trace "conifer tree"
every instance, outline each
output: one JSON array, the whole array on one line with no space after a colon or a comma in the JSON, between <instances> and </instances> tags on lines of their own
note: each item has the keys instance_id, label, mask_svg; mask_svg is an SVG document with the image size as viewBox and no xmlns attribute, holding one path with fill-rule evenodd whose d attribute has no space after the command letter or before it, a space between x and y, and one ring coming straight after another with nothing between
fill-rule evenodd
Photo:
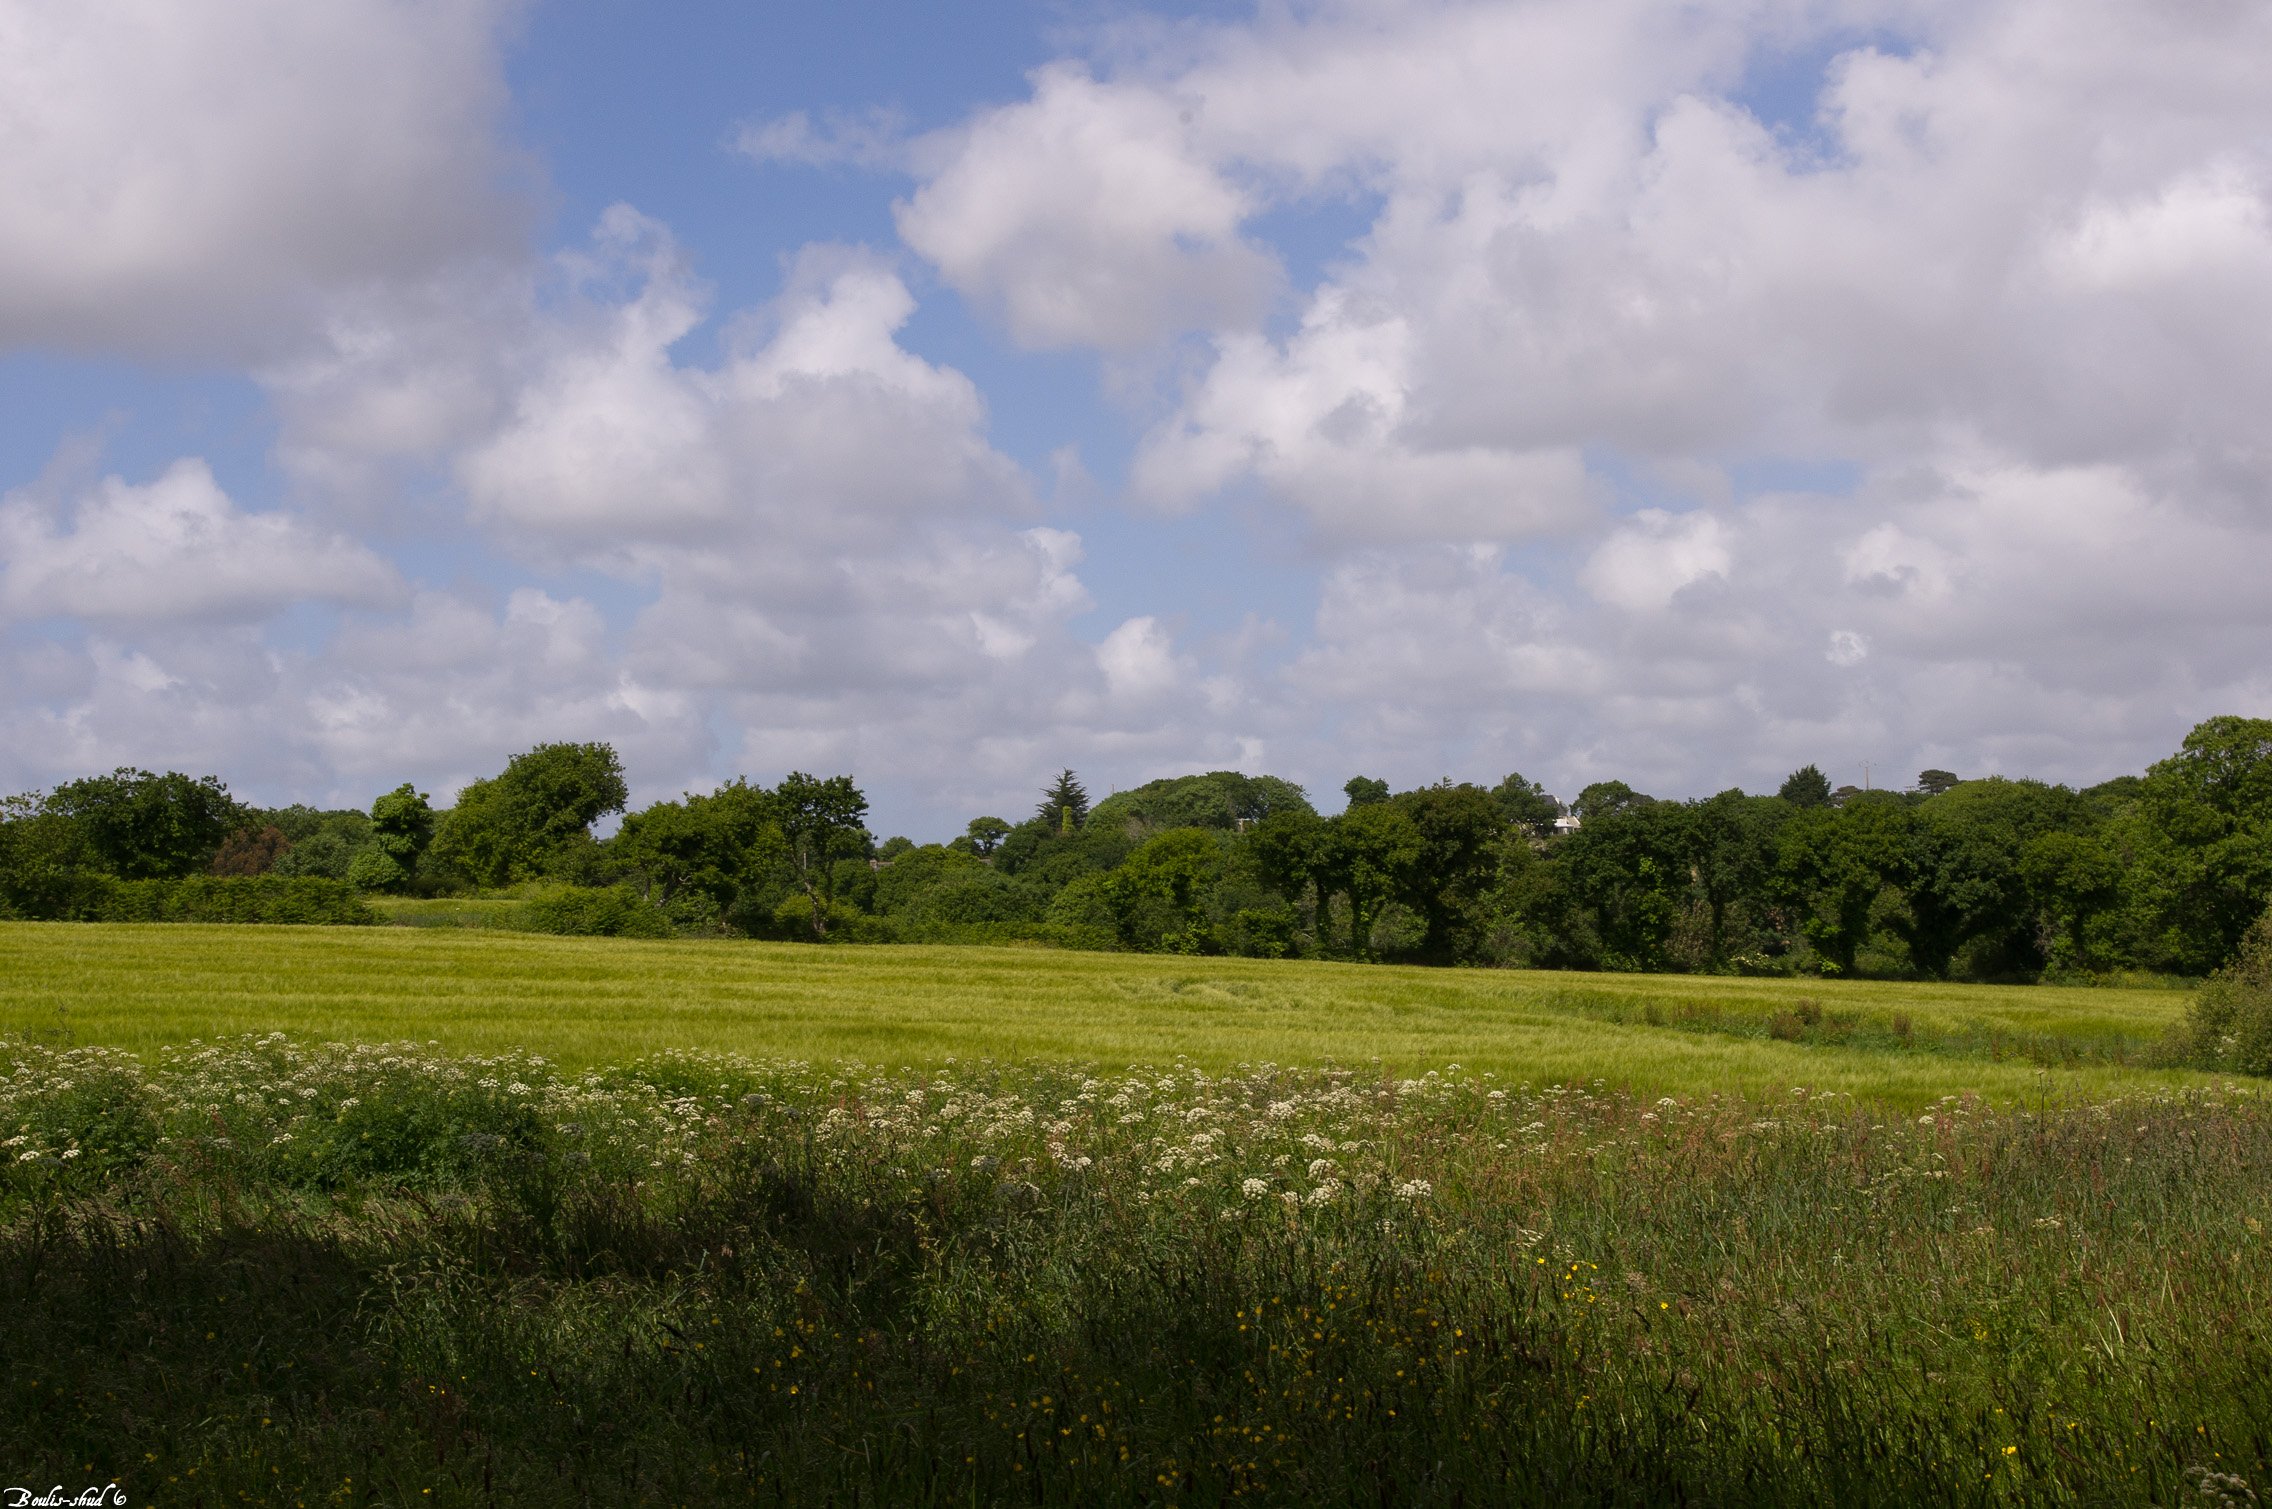
<instances>
[{"instance_id":1,"label":"conifer tree","mask_svg":"<svg viewBox=\"0 0 2272 1509\"><path fill-rule=\"evenodd\" d=\"M1084 823L1089 810L1089 798L1072 770L1067 767L1043 793L1043 799L1037 808L1037 817L1068 835Z\"/></svg>"}]
</instances>

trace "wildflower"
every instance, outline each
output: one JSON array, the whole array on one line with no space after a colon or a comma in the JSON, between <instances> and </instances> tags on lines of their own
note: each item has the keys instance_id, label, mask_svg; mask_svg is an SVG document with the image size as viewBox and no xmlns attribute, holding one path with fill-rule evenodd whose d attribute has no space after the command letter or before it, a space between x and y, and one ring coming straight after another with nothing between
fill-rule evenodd
<instances>
[{"instance_id":1,"label":"wildflower","mask_svg":"<svg viewBox=\"0 0 2272 1509\"><path fill-rule=\"evenodd\" d=\"M1258 1177L1249 1177L1242 1182L1241 1189L1245 1198L1249 1200L1259 1200L1268 1193L1268 1181Z\"/></svg>"},{"instance_id":2,"label":"wildflower","mask_svg":"<svg viewBox=\"0 0 2272 1509\"><path fill-rule=\"evenodd\" d=\"M1432 1183L1426 1180L1414 1179L1396 1183L1393 1187L1394 1197L1412 1204L1428 1198L1432 1195Z\"/></svg>"}]
</instances>

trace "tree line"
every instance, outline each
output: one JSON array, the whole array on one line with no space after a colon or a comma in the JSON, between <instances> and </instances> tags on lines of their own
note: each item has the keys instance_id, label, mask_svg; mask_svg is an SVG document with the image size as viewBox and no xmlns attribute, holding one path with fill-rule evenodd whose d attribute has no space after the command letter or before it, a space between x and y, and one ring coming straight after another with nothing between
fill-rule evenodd
<instances>
[{"instance_id":1,"label":"tree line","mask_svg":"<svg viewBox=\"0 0 2272 1509\"><path fill-rule=\"evenodd\" d=\"M368 895L539 895L560 930L866 941L1032 941L1129 950L1416 963L1977 980L2080 979L2132 972L2201 977L2225 964L2272 898L2272 720L2215 717L2147 772L2084 788L1927 770L1908 791L1836 790L1814 765L1795 771L1776 793L1659 801L1618 781L1597 782L1566 803L1517 774L1490 786L1446 781L1401 792L1367 776L1346 783L1347 810L1325 817L1292 781L1221 771L1157 781L1092 802L1074 771L1061 771L1023 821L981 815L945 844L874 838L865 799L852 778L792 772L770 787L743 779L629 812L605 840L594 825L628 806L621 761L605 743L545 743L465 788L446 811L406 784L359 811L249 807L215 778L124 769L0 803L0 911L19 917L100 916L105 884L238 876L339 884Z\"/></svg>"}]
</instances>

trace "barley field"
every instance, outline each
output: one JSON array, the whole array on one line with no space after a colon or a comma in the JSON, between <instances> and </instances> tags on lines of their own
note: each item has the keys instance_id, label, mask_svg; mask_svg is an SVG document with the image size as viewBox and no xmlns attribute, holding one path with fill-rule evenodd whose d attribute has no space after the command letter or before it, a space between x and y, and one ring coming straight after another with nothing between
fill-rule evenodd
<instances>
[{"instance_id":1,"label":"barley field","mask_svg":"<svg viewBox=\"0 0 2272 1509\"><path fill-rule=\"evenodd\" d=\"M1802 1084L1910 1106L1965 1092L2005 1103L2207 1083L2203 1077L2156 1067L2165 1032L2184 1014L2183 992L1460 970L956 947L815 947L735 941L572 939L469 929L0 923L0 1032L135 1050L237 1033L281 1030L318 1041L422 1040L459 1052L535 1051L576 1067L684 1048L927 1067L948 1057L1123 1064L1184 1058L1213 1069L1260 1061L1416 1073L1454 1063L1540 1081L1601 1081L1637 1091L1767 1093Z\"/></svg>"}]
</instances>

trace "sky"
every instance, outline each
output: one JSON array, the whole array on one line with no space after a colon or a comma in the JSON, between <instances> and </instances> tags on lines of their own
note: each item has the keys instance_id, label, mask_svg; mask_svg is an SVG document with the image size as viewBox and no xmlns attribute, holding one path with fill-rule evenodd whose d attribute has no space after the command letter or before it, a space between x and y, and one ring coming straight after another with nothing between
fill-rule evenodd
<instances>
[{"instance_id":1,"label":"sky","mask_svg":"<svg viewBox=\"0 0 2272 1509\"><path fill-rule=\"evenodd\" d=\"M1264 4L861 0L805 7L583 0L0 0L0 789L24 790L123 764L219 774L251 801L360 805L407 779L441 799L541 740L611 741L638 803L794 769L855 775L883 832L944 839L982 811L1019 818L1061 767L1096 793L1208 768L1283 775L1333 811L1344 780L1536 779L1565 797L1608 777L1666 798L1769 789L1810 761L1841 783L1905 786L1925 767L2086 783L2144 768L2209 715L2272 715L2272 10L2252 0L1264 0Z\"/></svg>"}]
</instances>

